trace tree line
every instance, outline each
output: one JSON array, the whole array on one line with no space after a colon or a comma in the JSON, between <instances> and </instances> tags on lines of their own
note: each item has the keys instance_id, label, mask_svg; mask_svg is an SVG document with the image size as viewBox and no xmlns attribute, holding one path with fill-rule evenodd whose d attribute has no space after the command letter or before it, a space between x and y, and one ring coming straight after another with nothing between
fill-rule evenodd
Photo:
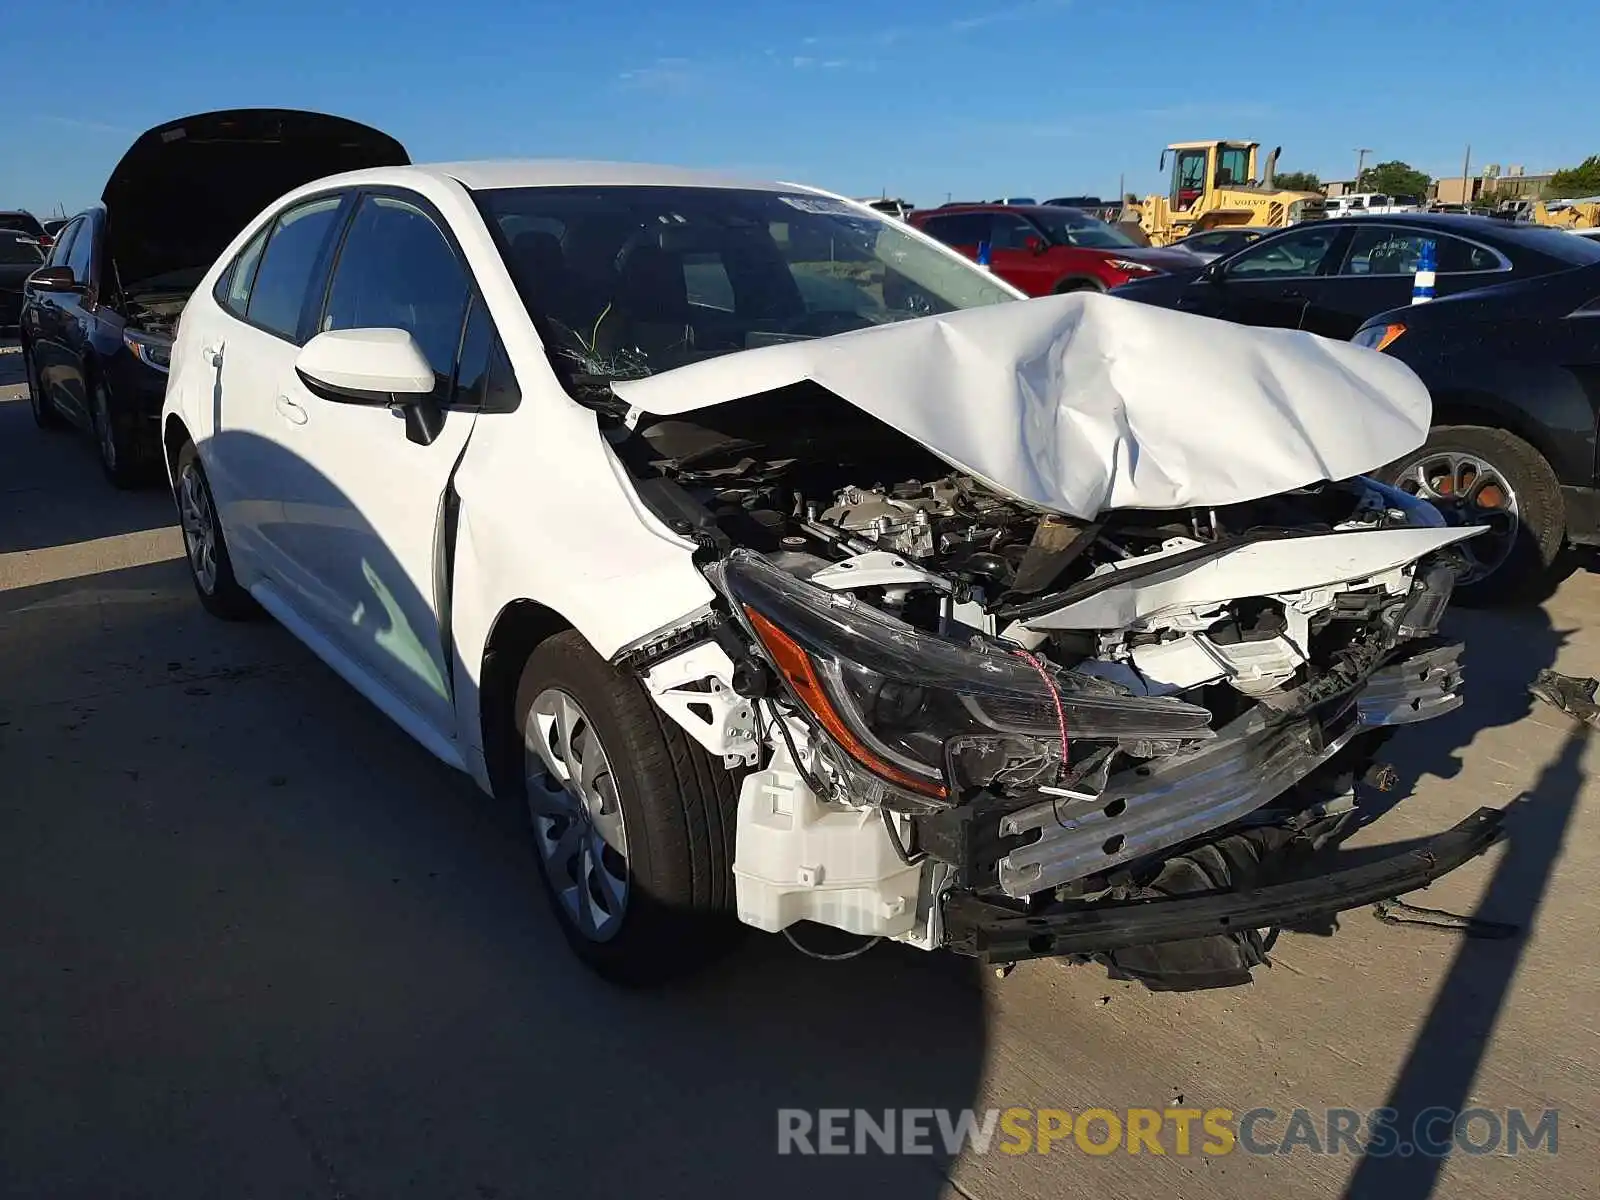
<instances>
[{"instance_id":1,"label":"tree line","mask_svg":"<svg viewBox=\"0 0 1600 1200\"><path fill-rule=\"evenodd\" d=\"M1433 181L1430 176L1402 161L1395 160L1374 165L1363 170L1354 187L1354 191L1424 197ZM1600 194L1600 154L1588 156L1581 164L1555 172L1539 194L1542 199L1567 199ZM1288 190L1316 192L1322 190L1323 184L1317 173L1303 171L1275 172L1274 186ZM1478 202L1493 201L1501 190L1494 182L1487 182ZM1508 188L1507 194L1521 194Z\"/></svg>"}]
</instances>

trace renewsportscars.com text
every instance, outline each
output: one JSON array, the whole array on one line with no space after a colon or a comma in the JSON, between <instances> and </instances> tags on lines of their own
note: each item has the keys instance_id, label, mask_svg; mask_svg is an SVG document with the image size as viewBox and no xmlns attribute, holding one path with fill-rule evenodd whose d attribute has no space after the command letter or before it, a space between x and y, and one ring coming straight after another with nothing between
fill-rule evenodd
<instances>
[{"instance_id":1,"label":"renewsportscars.com text","mask_svg":"<svg viewBox=\"0 0 1600 1200\"><path fill-rule=\"evenodd\" d=\"M1557 1153L1558 1111L1428 1108L1403 1123L1395 1109L1274 1110L1183 1107L1078 1110L1015 1107L1003 1109L778 1109L778 1154L820 1155L1001 1153L1012 1155L1062 1153L1192 1156L1317 1154L1389 1157L1538 1153Z\"/></svg>"}]
</instances>

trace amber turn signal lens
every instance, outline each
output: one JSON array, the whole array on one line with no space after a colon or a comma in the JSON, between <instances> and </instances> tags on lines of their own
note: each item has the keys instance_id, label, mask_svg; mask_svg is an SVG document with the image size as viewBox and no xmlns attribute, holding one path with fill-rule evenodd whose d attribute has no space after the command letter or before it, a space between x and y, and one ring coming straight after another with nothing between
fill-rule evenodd
<instances>
[{"instance_id":1,"label":"amber turn signal lens","mask_svg":"<svg viewBox=\"0 0 1600 1200\"><path fill-rule=\"evenodd\" d=\"M920 794L942 799L947 796L947 789L941 784L911 774L885 761L862 742L837 713L818 677L808 653L785 632L755 609L745 606L745 612L753 628L794 693L834 740L862 766L887 780Z\"/></svg>"}]
</instances>

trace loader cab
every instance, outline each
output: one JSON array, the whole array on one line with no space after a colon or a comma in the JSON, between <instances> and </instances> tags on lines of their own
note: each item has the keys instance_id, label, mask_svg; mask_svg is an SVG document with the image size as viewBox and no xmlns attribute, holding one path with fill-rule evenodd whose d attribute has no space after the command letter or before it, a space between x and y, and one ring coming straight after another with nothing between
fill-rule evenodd
<instances>
[{"instance_id":1,"label":"loader cab","mask_svg":"<svg viewBox=\"0 0 1600 1200\"><path fill-rule=\"evenodd\" d=\"M1256 178L1258 142L1207 141L1171 144L1162 152L1160 169L1166 171L1168 155L1172 156L1169 200L1174 211L1189 212L1205 206L1205 201L1214 189L1252 186Z\"/></svg>"}]
</instances>

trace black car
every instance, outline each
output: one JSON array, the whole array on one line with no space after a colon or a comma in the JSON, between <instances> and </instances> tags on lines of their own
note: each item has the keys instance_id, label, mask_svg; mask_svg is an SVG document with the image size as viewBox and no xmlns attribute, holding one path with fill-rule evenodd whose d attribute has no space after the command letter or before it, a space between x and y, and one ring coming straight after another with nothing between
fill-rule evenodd
<instances>
[{"instance_id":1,"label":"black car","mask_svg":"<svg viewBox=\"0 0 1600 1200\"><path fill-rule=\"evenodd\" d=\"M1185 237L1171 244L1187 250L1208 262L1231 254L1277 231L1266 227L1236 226L1208 230Z\"/></svg>"},{"instance_id":2,"label":"black car","mask_svg":"<svg viewBox=\"0 0 1600 1200\"><path fill-rule=\"evenodd\" d=\"M44 262L44 255L35 237L28 233L0 225L0 331L18 325L24 280Z\"/></svg>"},{"instance_id":3,"label":"black car","mask_svg":"<svg viewBox=\"0 0 1600 1200\"><path fill-rule=\"evenodd\" d=\"M1600 438L1600 263L1383 313L1366 324L1352 340L1405 362L1428 386L1434 403L1433 428L1424 446L1380 471L1382 478L1438 504L1452 523L1488 524L1490 530L1462 544L1471 568L1455 594L1484 602L1512 599L1537 587L1565 543L1600 545Z\"/></svg>"},{"instance_id":4,"label":"black car","mask_svg":"<svg viewBox=\"0 0 1600 1200\"><path fill-rule=\"evenodd\" d=\"M1118 296L1251 325L1299 328L1345 341L1370 317L1410 301L1415 273L1426 244L1434 246L1438 297L1600 261L1600 249L1562 231L1532 226L1516 226L1486 218L1427 214L1397 214L1310 222L1290 227L1198 269L1134 281L1113 290Z\"/></svg>"},{"instance_id":5,"label":"black car","mask_svg":"<svg viewBox=\"0 0 1600 1200\"><path fill-rule=\"evenodd\" d=\"M0 229L19 231L40 239L48 239L45 227L38 219L26 210L0 210Z\"/></svg>"},{"instance_id":6,"label":"black car","mask_svg":"<svg viewBox=\"0 0 1600 1200\"><path fill-rule=\"evenodd\" d=\"M139 137L114 169L102 192L102 203L72 218L26 286L20 323L24 363L35 420L45 428L66 420L94 433L106 474L116 486L132 486L152 477L159 462L159 419L173 338L182 309L194 287L227 245L266 205L303 183L352 169L409 163L405 149L389 135L343 118L286 110L253 109L208 113L164 123Z\"/></svg>"}]
</instances>

